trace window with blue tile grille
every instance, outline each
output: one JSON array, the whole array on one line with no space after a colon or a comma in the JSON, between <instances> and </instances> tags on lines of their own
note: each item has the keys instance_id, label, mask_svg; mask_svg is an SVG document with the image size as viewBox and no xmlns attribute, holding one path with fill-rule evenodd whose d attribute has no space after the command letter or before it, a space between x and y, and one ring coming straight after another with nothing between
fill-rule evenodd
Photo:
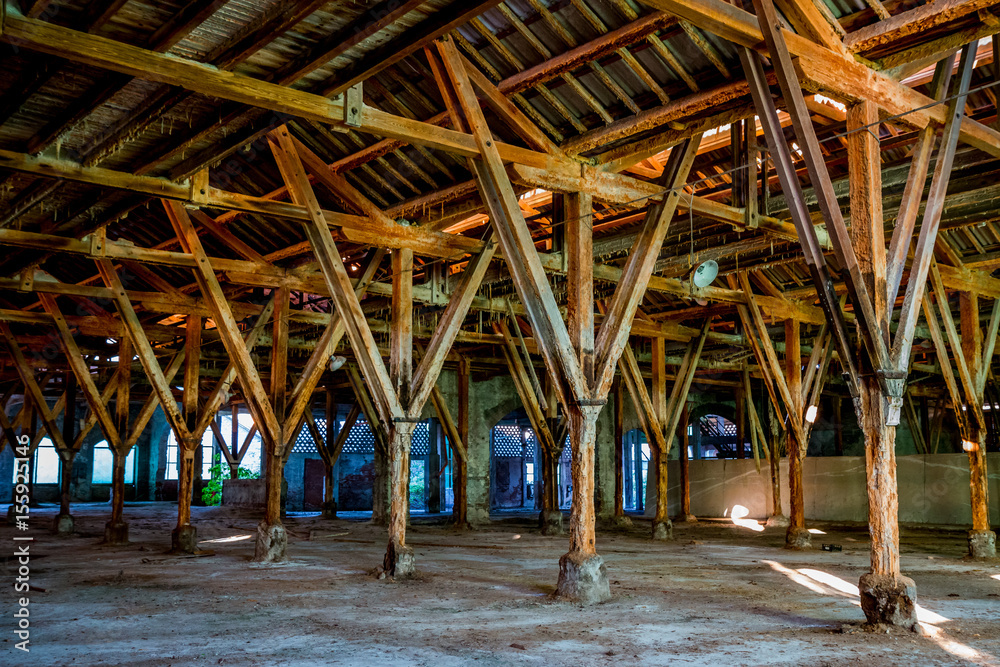
<instances>
[{"instance_id":1,"label":"window with blue tile grille","mask_svg":"<svg viewBox=\"0 0 1000 667\"><path fill-rule=\"evenodd\" d=\"M533 429L513 424L499 424L493 428L492 447L493 456L500 457L523 457L529 460L533 459L535 448L537 443ZM569 435L567 436L564 445L560 461L571 461L571 451Z\"/></svg>"},{"instance_id":2,"label":"window with blue tile grille","mask_svg":"<svg viewBox=\"0 0 1000 667\"><path fill-rule=\"evenodd\" d=\"M344 445L342 452L350 454L374 454L374 437L369 424L364 418L359 418L354 425L348 438ZM412 438L411 449L411 458L425 457L429 450L429 423L425 421L417 424ZM309 428L302 428L293 447L293 453L317 453L316 446ZM327 429L327 421L323 418L316 418L317 428L325 440ZM344 421L340 420L339 428L343 427Z\"/></svg>"}]
</instances>

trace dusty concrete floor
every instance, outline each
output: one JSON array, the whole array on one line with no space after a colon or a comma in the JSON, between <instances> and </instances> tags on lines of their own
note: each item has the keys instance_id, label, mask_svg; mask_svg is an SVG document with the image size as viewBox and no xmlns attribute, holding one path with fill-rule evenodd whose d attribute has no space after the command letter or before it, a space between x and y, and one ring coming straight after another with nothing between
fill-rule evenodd
<instances>
[{"instance_id":1,"label":"dusty concrete floor","mask_svg":"<svg viewBox=\"0 0 1000 667\"><path fill-rule=\"evenodd\" d=\"M964 562L965 536L955 531L903 530L903 571L916 580L927 633L876 635L856 630L863 618L854 587L867 566L867 533L863 527L815 525L827 533L813 539L842 545L843 552L792 552L782 549L783 532L777 529L758 532L717 521L677 527L675 542L654 544L645 538L650 524L639 520L633 533L599 533L599 550L607 562L614 599L588 609L550 599L567 539L539 536L526 516L505 518L482 531L460 534L416 516L409 537L417 555L420 578L402 584L376 580L369 572L383 560L384 531L364 523L304 516L288 518L291 562L280 566L251 565L255 516L214 508L194 508L194 518L209 556L181 557L166 554L175 507L150 503L126 507L133 543L124 549L99 546L107 505L76 505L77 536L61 539L46 533L55 508L39 508L32 516L32 584L45 590L31 592L31 654L14 651L11 615L16 598L6 583L0 634L0 665L360 665L569 664L844 665L1000 664L1000 565ZM0 534L7 555L15 532L4 525ZM2 575L12 582L15 566L8 555Z\"/></svg>"}]
</instances>

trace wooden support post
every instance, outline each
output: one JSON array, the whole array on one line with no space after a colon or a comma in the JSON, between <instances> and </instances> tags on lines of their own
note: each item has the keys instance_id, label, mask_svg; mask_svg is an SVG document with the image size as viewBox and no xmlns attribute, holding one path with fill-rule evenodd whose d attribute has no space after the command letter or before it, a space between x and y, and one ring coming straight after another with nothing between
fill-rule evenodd
<instances>
[{"instance_id":1,"label":"wooden support post","mask_svg":"<svg viewBox=\"0 0 1000 667\"><path fill-rule=\"evenodd\" d=\"M672 538L672 524L669 517L668 496L668 454L673 437L666 429L668 417L667 412L665 339L655 337L652 341L652 372L651 399L658 430L663 434L663 447L653 447L653 440L647 436L651 446L651 467L655 474L656 500L656 508L652 526L653 539L663 540Z\"/></svg>"},{"instance_id":2,"label":"wooden support post","mask_svg":"<svg viewBox=\"0 0 1000 667\"><path fill-rule=\"evenodd\" d=\"M968 454L970 469L970 492L972 515L972 527L968 537L970 557L978 558L994 558L996 554L996 535L991 529L989 517L988 484L986 453L986 425L973 417L969 421L969 433L962 445ZM990 356L984 355L982 333L979 322L979 300L977 294L963 291L960 295L961 355L965 358L969 373L975 380L974 394L967 399L966 404L982 406L985 399L985 374L982 367L988 366ZM947 308L947 303L942 303L940 308ZM997 337L991 326L991 335Z\"/></svg>"},{"instance_id":3,"label":"wooden support post","mask_svg":"<svg viewBox=\"0 0 1000 667\"><path fill-rule=\"evenodd\" d=\"M274 312L273 316L269 395L274 416L281 430L273 434L263 433L263 452L265 460L265 506L264 515L257 528L254 562L281 562L286 560L287 536L281 520L282 510L281 498L284 479L283 472L291 438L286 441L287 393L288 375L287 371L290 292L289 287L281 286L274 292Z\"/></svg>"},{"instance_id":4,"label":"wooden support post","mask_svg":"<svg viewBox=\"0 0 1000 667\"><path fill-rule=\"evenodd\" d=\"M614 413L615 474L614 522L617 527L627 528L632 525L631 519L624 514L625 474L625 436L623 428L624 424L624 380L619 376L615 381L612 389L614 401L613 407Z\"/></svg>"},{"instance_id":5,"label":"wooden support post","mask_svg":"<svg viewBox=\"0 0 1000 667\"><path fill-rule=\"evenodd\" d=\"M768 417L770 436L766 445L770 450L769 460L771 511L767 522L768 526L786 527L790 524L788 519L783 513L781 497L780 468L780 463L783 452L782 442L787 442L787 431L782 431L780 417L774 403L768 403Z\"/></svg>"},{"instance_id":6,"label":"wooden support post","mask_svg":"<svg viewBox=\"0 0 1000 667\"><path fill-rule=\"evenodd\" d=\"M467 358L463 357L459 364L458 375L458 397L457 438L452 443L453 452L461 448L461 456L452 456L453 465L452 478L454 499L453 512L453 525L459 529L464 529L469 526L468 515L468 499L467 490L468 478L467 447L469 431L469 410L471 367Z\"/></svg>"},{"instance_id":7,"label":"wooden support post","mask_svg":"<svg viewBox=\"0 0 1000 667\"><path fill-rule=\"evenodd\" d=\"M736 449L735 453L736 459L741 460L745 458L745 442L746 438L745 429L745 405L743 392L739 392L736 396L735 401L736 437Z\"/></svg>"},{"instance_id":8,"label":"wooden support post","mask_svg":"<svg viewBox=\"0 0 1000 667\"><path fill-rule=\"evenodd\" d=\"M185 339L184 387L182 403L182 414L188 429L188 437L178 440L179 449L178 498L178 522L172 533L172 551L184 553L195 553L197 546L196 528L191 524L191 504L196 488L194 481L198 455L201 450L201 436L191 431L198 419L198 409L202 328L202 321L200 317L191 315L186 320Z\"/></svg>"},{"instance_id":9,"label":"wooden support post","mask_svg":"<svg viewBox=\"0 0 1000 667\"><path fill-rule=\"evenodd\" d=\"M230 479L238 479L239 475L239 463L238 458L239 446L238 442L239 438L239 405L234 402L231 406L231 441L230 443L231 457L234 463L230 463Z\"/></svg>"},{"instance_id":10,"label":"wooden support post","mask_svg":"<svg viewBox=\"0 0 1000 667\"><path fill-rule=\"evenodd\" d=\"M802 461L806 453L804 442L789 443L789 468L790 522L786 535L786 547L798 549L807 548L811 545L810 534L805 527L804 512L804 498L802 484ZM785 320L785 378L791 398L788 408L790 413L801 417L801 375L802 369L799 322L794 320Z\"/></svg>"},{"instance_id":11,"label":"wooden support post","mask_svg":"<svg viewBox=\"0 0 1000 667\"><path fill-rule=\"evenodd\" d=\"M55 520L54 530L57 534L64 535L72 534L74 526L70 505L71 499L72 468L77 450L71 446L58 451L61 466L60 483L60 511ZM62 438L65 443L70 444L75 442L76 414L76 379L73 371L66 371L64 377L66 403L64 412ZM0 405L0 410L5 409Z\"/></svg>"},{"instance_id":12,"label":"wooden support post","mask_svg":"<svg viewBox=\"0 0 1000 667\"><path fill-rule=\"evenodd\" d=\"M335 449L337 458L340 452L337 443L343 446L340 437L341 431L346 431L348 435L360 413L360 408L355 402L348 415L349 424L345 423L343 430L338 428L337 417L337 408L334 391L331 387L327 387L324 393L325 399L325 408L324 413L326 422L325 447L327 455L324 459L324 490L322 514L324 518L337 518L337 501L334 495L335 486L334 479L336 460L334 453Z\"/></svg>"},{"instance_id":13,"label":"wooden support post","mask_svg":"<svg viewBox=\"0 0 1000 667\"><path fill-rule=\"evenodd\" d=\"M119 340L116 405L116 436L109 440L112 452L112 480L111 491L112 511L111 516L105 527L105 543L123 545L128 543L128 525L124 520L124 486L125 466L130 446L123 436L128 433L130 410L130 389L131 365L133 356L132 345L128 337L123 337Z\"/></svg>"},{"instance_id":14,"label":"wooden support post","mask_svg":"<svg viewBox=\"0 0 1000 667\"><path fill-rule=\"evenodd\" d=\"M682 406L681 418L678 425L677 434L680 445L679 457L681 496L681 509L678 521L685 522L697 522L696 517L691 513L690 498L690 484L688 443L689 415L688 403L685 401Z\"/></svg>"},{"instance_id":15,"label":"wooden support post","mask_svg":"<svg viewBox=\"0 0 1000 667\"><path fill-rule=\"evenodd\" d=\"M392 423L387 424L389 436L389 458L391 495L388 530L388 543L383 567L390 576L410 576L413 572L413 551L405 543L406 528L409 514L410 449L416 422L415 418L398 416ZM409 409L409 393L413 375L412 308L413 255L411 250L393 250L392 255L392 321L390 340L390 376L395 392L404 411Z\"/></svg>"},{"instance_id":16,"label":"wooden support post","mask_svg":"<svg viewBox=\"0 0 1000 667\"><path fill-rule=\"evenodd\" d=\"M898 500L895 454L896 427L889 425L889 401L883 393L884 383L880 383L873 359L860 355L860 409L858 417L865 441L867 482L871 544L871 570L860 578L861 605L870 624L915 627L916 617L914 606L916 594L914 581L901 576L899 558ZM887 303L887 258L883 219L880 146L877 137L879 108L870 101L849 106L847 114L851 225L851 236L864 286L872 298L877 327L888 344L892 304Z\"/></svg>"}]
</instances>

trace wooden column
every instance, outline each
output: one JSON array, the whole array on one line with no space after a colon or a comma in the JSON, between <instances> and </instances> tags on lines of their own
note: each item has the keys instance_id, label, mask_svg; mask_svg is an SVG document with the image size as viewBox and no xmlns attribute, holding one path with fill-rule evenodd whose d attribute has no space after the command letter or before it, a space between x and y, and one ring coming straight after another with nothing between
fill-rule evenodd
<instances>
[{"instance_id":1,"label":"wooden column","mask_svg":"<svg viewBox=\"0 0 1000 667\"><path fill-rule=\"evenodd\" d=\"M172 533L172 547L174 551L191 553L196 549L196 531L191 524L191 506L194 490L194 477L196 461L196 454L201 448L200 435L192 432L198 419L198 401L200 353L202 333L202 321L199 316L189 315L186 320L185 337L185 352L182 407L182 417L188 429L187 437L178 437L179 470L178 475L178 522Z\"/></svg>"},{"instance_id":2,"label":"wooden column","mask_svg":"<svg viewBox=\"0 0 1000 667\"><path fill-rule=\"evenodd\" d=\"M995 534L991 530L989 516L986 446L987 429L974 418L968 417L969 432L964 447L969 457L970 473L970 494L972 514L972 529L969 534L970 555L979 558L990 558L996 555ZM979 322L979 301L977 293L961 292L960 296L961 350L968 366L969 375L976 379L976 392L974 400L983 405L985 382L979 382L980 378L985 379L985 368L989 363L989 359L983 359L983 337Z\"/></svg>"},{"instance_id":3,"label":"wooden column","mask_svg":"<svg viewBox=\"0 0 1000 667\"><path fill-rule=\"evenodd\" d=\"M413 552L406 547L405 536L409 512L409 502L410 448L416 421L410 418L397 417L395 422L388 425L389 443L390 503L387 550L384 561L385 570L391 575L412 573L413 565ZM412 326L413 252L406 249L392 250L391 260L392 274L392 317L390 339L390 364L389 373L395 392L404 411L409 409L411 384L413 373L412 353L413 349Z\"/></svg>"},{"instance_id":4,"label":"wooden column","mask_svg":"<svg viewBox=\"0 0 1000 667\"><path fill-rule=\"evenodd\" d=\"M783 432L781 428L780 419L772 402L768 402L768 417L770 436L767 446L770 450L769 462L770 478L771 513L768 519L768 526L788 526L788 520L783 513L781 497L780 470L780 462L783 452L782 442L786 442L787 432Z\"/></svg>"},{"instance_id":5,"label":"wooden column","mask_svg":"<svg viewBox=\"0 0 1000 667\"><path fill-rule=\"evenodd\" d=\"M70 534L74 531L70 505L71 499L72 469L77 449L72 447L58 449L61 466L60 484L61 488L60 497L60 511L55 521L55 531L59 534ZM64 443L68 444L74 442L76 418L76 379L73 371L67 371L64 375L66 404L64 412L62 435Z\"/></svg>"},{"instance_id":6,"label":"wooden column","mask_svg":"<svg viewBox=\"0 0 1000 667\"><path fill-rule=\"evenodd\" d=\"M334 478L336 461L332 457L335 443L339 435L339 431L337 419L337 408L335 400L335 394L332 388L327 387L324 393L325 397L325 415L326 423L325 444L328 455L324 460L324 488L323 517L328 518L335 518L337 511L337 502L334 496Z\"/></svg>"},{"instance_id":7,"label":"wooden column","mask_svg":"<svg viewBox=\"0 0 1000 667\"><path fill-rule=\"evenodd\" d=\"M593 252L592 238L593 226L591 196L582 194L570 194L565 197L565 215L568 291L568 330L584 381L589 386L593 385L595 368L594 343ZM593 400L579 398L567 407L572 453L571 473L573 490L569 526L570 550L561 560L561 581L566 573L565 560L574 560L577 568L596 553L596 516L594 503L596 427L598 417L606 399Z\"/></svg>"},{"instance_id":8,"label":"wooden column","mask_svg":"<svg viewBox=\"0 0 1000 667\"><path fill-rule=\"evenodd\" d=\"M811 543L810 535L805 527L804 512L804 497L802 485L802 460L805 455L804 447L790 439L788 444L790 511L790 521L786 537L786 546L793 548L808 548ZM800 336L800 328L798 320L785 320L785 374L788 390L791 396L791 404L787 406L790 413L801 415L801 384L802 378Z\"/></svg>"},{"instance_id":9,"label":"wooden column","mask_svg":"<svg viewBox=\"0 0 1000 667\"><path fill-rule=\"evenodd\" d=\"M615 524L622 527L627 527L631 525L631 520L624 513L625 476L626 472L625 455L625 436L623 427L624 409L624 390L623 381L619 376L614 383L613 392L615 463L615 485L614 518Z\"/></svg>"},{"instance_id":10,"label":"wooden column","mask_svg":"<svg viewBox=\"0 0 1000 667\"><path fill-rule=\"evenodd\" d=\"M286 287L281 287L276 290L272 332L272 342L270 372L270 395L275 417L280 425L285 422L287 384L287 353L290 298L290 290ZM265 527L281 525L281 493L283 478L283 458L281 454L283 443L277 442L270 438L264 437L264 448L266 453L265 510L262 522Z\"/></svg>"},{"instance_id":11,"label":"wooden column","mask_svg":"<svg viewBox=\"0 0 1000 667\"><path fill-rule=\"evenodd\" d=\"M744 397L742 393L737 393L735 398L736 440L736 458L741 460L745 458L745 449L744 444L746 439L745 426L745 408Z\"/></svg>"},{"instance_id":12,"label":"wooden column","mask_svg":"<svg viewBox=\"0 0 1000 667\"><path fill-rule=\"evenodd\" d=\"M124 507L124 476L129 447L125 441L125 436L128 432L131 367L133 352L131 343L127 337L122 337L119 341L118 383L116 401L115 427L118 434L118 447L112 446L112 485L111 489L112 511L110 519L106 524L105 541L111 544L126 544L128 540L128 526L123 517Z\"/></svg>"},{"instance_id":13,"label":"wooden column","mask_svg":"<svg viewBox=\"0 0 1000 667\"><path fill-rule=\"evenodd\" d=\"M690 486L688 442L689 416L688 404L685 400L681 408L681 416L677 431L677 435L680 443L679 458L681 497L681 508L679 520L686 522L693 522L698 520L691 512L690 503Z\"/></svg>"},{"instance_id":14,"label":"wooden column","mask_svg":"<svg viewBox=\"0 0 1000 667\"><path fill-rule=\"evenodd\" d=\"M231 438L230 447L233 461L236 463L230 463L230 479L238 479L239 461L239 423L238 419L239 413L239 405L234 402L231 406Z\"/></svg>"},{"instance_id":15,"label":"wooden column","mask_svg":"<svg viewBox=\"0 0 1000 667\"><path fill-rule=\"evenodd\" d=\"M468 480L467 447L469 431L469 406L470 394L471 366L467 358L462 358L459 363L458 374L458 403L457 426L458 436L467 455L457 456L455 452L456 443L452 441L452 471L453 503L452 520L454 527L464 530L469 527L468 516L468 503L467 486Z\"/></svg>"},{"instance_id":16,"label":"wooden column","mask_svg":"<svg viewBox=\"0 0 1000 667\"><path fill-rule=\"evenodd\" d=\"M889 407L876 373L879 369L873 367L873 357L862 352L859 356L861 373L859 380L859 422L865 441L867 483L871 545L871 569L860 579L861 605L870 624L886 623L911 627L917 623L914 605L916 594L914 582L900 576L897 483L895 453L896 428L887 424ZM888 343L892 304L888 303L886 244L883 219L880 148L878 137L879 108L869 101L849 106L847 119L851 225L851 240L865 287L872 296L876 323Z\"/></svg>"},{"instance_id":17,"label":"wooden column","mask_svg":"<svg viewBox=\"0 0 1000 667\"><path fill-rule=\"evenodd\" d=\"M668 451L673 434L666 432L667 410L665 344L664 338L653 338L652 343L652 388L651 399L656 420L656 426L663 435L663 450L656 446L657 440L647 433L651 456L651 466L655 471L656 491L656 507L652 525L653 539L668 539L672 537L672 524L669 517L668 496Z\"/></svg>"}]
</instances>

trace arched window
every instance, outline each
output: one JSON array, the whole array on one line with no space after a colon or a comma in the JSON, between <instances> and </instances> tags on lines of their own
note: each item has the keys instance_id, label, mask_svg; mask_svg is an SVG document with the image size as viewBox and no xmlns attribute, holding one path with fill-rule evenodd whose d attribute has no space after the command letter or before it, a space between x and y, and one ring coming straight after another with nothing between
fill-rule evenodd
<instances>
[{"instance_id":1,"label":"arched window","mask_svg":"<svg viewBox=\"0 0 1000 667\"><path fill-rule=\"evenodd\" d=\"M51 440L45 436L41 441L35 453L34 470L35 484L58 484L60 480L60 475L61 463L57 452Z\"/></svg>"},{"instance_id":2,"label":"arched window","mask_svg":"<svg viewBox=\"0 0 1000 667\"><path fill-rule=\"evenodd\" d=\"M58 484L60 480L61 463L57 452L51 440L46 436L40 442L34 453L33 468L34 473L33 482L37 484ZM18 466L14 465L12 480L16 484L17 480Z\"/></svg>"},{"instance_id":3,"label":"arched window","mask_svg":"<svg viewBox=\"0 0 1000 667\"><path fill-rule=\"evenodd\" d=\"M92 484L111 484L113 480L113 453L108 442L104 440L94 445L93 451ZM125 468L124 483L129 484L134 483L135 461L135 447L129 453L126 459Z\"/></svg>"}]
</instances>

